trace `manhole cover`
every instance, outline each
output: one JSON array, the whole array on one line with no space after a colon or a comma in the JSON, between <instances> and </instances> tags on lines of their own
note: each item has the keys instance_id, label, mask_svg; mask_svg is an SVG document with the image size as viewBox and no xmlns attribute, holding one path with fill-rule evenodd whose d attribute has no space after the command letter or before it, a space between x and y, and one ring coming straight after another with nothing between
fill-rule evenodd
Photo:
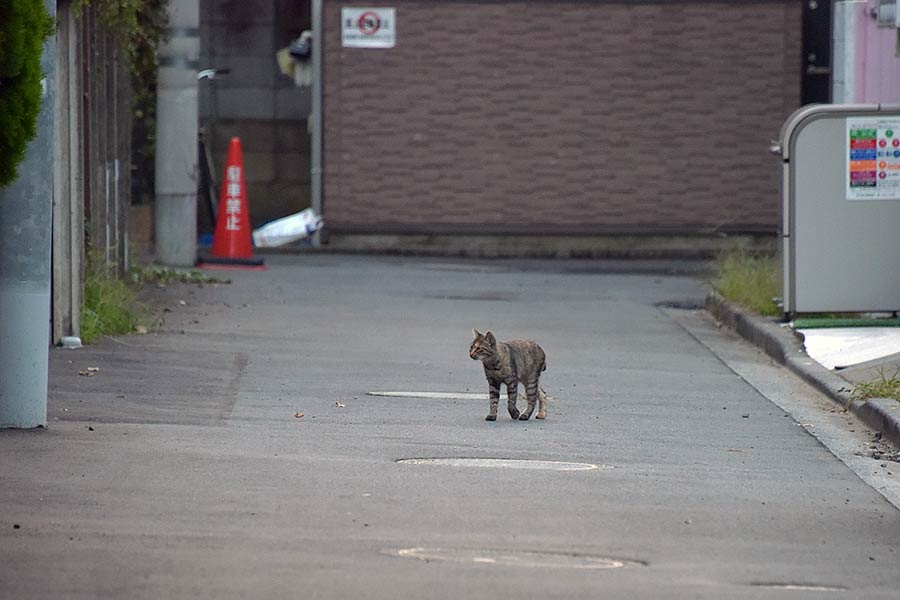
<instances>
[{"instance_id":1,"label":"manhole cover","mask_svg":"<svg viewBox=\"0 0 900 600\"><path fill-rule=\"evenodd\" d=\"M611 466L588 463L540 460L495 458L408 458L396 460L399 464L432 465L459 467L498 468L536 470L569 471L576 471L606 469L613 469Z\"/></svg>"},{"instance_id":2,"label":"manhole cover","mask_svg":"<svg viewBox=\"0 0 900 600\"><path fill-rule=\"evenodd\" d=\"M385 551L389 554L399 557L416 559L426 561L440 561L498 566L582 569L605 570L623 568L633 566L647 566L644 562L640 561L566 552L528 551L485 549L449 549L416 547Z\"/></svg>"}]
</instances>

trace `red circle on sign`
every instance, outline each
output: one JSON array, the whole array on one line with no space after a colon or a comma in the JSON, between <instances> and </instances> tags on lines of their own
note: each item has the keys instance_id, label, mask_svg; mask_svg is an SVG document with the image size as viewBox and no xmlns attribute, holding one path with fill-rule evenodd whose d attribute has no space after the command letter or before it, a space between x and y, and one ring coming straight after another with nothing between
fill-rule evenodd
<instances>
[{"instance_id":1,"label":"red circle on sign","mask_svg":"<svg viewBox=\"0 0 900 600\"><path fill-rule=\"evenodd\" d=\"M360 15L357 21L357 26L361 33L365 35L374 35L381 28L381 19L376 13L369 11Z\"/></svg>"}]
</instances>

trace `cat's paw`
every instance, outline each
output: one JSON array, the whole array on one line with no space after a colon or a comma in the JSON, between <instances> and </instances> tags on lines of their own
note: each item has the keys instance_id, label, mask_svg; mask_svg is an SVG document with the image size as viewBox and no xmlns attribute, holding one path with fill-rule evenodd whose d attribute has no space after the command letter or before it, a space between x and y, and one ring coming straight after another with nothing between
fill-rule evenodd
<instances>
[{"instance_id":1,"label":"cat's paw","mask_svg":"<svg viewBox=\"0 0 900 600\"><path fill-rule=\"evenodd\" d=\"M487 421L496 421L497 417L496 415L489 415L485 417L486 422Z\"/></svg>"},{"instance_id":2,"label":"cat's paw","mask_svg":"<svg viewBox=\"0 0 900 600\"><path fill-rule=\"evenodd\" d=\"M527 421L530 417L530 415L526 413L525 414L521 414L518 418L518 420L520 420Z\"/></svg>"},{"instance_id":3,"label":"cat's paw","mask_svg":"<svg viewBox=\"0 0 900 600\"><path fill-rule=\"evenodd\" d=\"M535 415L535 419L544 420L546 417L545 413L537 413L539 414Z\"/></svg>"},{"instance_id":4,"label":"cat's paw","mask_svg":"<svg viewBox=\"0 0 900 600\"><path fill-rule=\"evenodd\" d=\"M516 420L520 418L520 413L516 410L511 412L510 411L510 415L511 419Z\"/></svg>"}]
</instances>

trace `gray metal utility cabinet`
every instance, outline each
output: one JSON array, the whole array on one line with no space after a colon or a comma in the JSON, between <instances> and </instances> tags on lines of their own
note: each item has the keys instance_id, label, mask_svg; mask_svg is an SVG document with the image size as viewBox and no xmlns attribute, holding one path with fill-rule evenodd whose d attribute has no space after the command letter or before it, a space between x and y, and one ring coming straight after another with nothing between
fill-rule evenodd
<instances>
[{"instance_id":1,"label":"gray metal utility cabinet","mask_svg":"<svg viewBox=\"0 0 900 600\"><path fill-rule=\"evenodd\" d=\"M874 105L810 105L802 108L789 117L782 128L779 150L783 161L782 262L782 290L785 314L820 312L876 312L900 310L900 105Z\"/></svg>"}]
</instances>

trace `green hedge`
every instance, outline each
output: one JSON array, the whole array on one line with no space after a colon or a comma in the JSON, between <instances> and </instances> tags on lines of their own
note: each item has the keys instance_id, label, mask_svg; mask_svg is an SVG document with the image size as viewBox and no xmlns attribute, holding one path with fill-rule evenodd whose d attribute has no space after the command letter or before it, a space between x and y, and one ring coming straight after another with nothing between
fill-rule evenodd
<instances>
[{"instance_id":1,"label":"green hedge","mask_svg":"<svg viewBox=\"0 0 900 600\"><path fill-rule=\"evenodd\" d=\"M43 75L40 63L44 40L54 33L54 21L45 8L43 0L0 0L0 187L9 184L17 177L17 167L24 157L27 144L36 134L36 120L40 109L42 94L41 82Z\"/></svg>"}]
</instances>

